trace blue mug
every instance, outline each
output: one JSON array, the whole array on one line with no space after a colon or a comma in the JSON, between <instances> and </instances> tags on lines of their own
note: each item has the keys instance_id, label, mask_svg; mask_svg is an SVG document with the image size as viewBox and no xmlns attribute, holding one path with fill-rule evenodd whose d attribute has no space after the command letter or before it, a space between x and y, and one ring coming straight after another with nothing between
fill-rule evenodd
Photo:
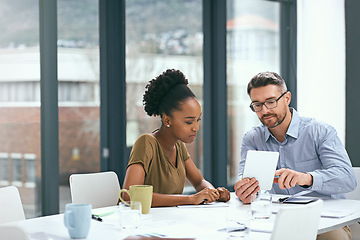
<instances>
[{"instance_id":1,"label":"blue mug","mask_svg":"<svg viewBox=\"0 0 360 240\"><path fill-rule=\"evenodd\" d=\"M72 204L66 204L64 216L64 224L68 230L69 234L72 239L82 239L87 237L89 232L91 220L91 215L92 205L90 204L76 204L70 203Z\"/></svg>"}]
</instances>

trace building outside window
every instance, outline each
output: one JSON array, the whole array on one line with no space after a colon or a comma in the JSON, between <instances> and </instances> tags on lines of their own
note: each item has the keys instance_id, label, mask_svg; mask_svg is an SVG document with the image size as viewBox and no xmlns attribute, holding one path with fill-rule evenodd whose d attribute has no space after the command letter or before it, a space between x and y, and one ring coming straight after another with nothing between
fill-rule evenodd
<instances>
[{"instance_id":1,"label":"building outside window","mask_svg":"<svg viewBox=\"0 0 360 240\"><path fill-rule=\"evenodd\" d=\"M11 184L15 186L21 187L23 182L22 179L23 172L22 171L22 154L18 153L12 153L10 154L12 173L12 180Z\"/></svg>"},{"instance_id":2,"label":"building outside window","mask_svg":"<svg viewBox=\"0 0 360 240\"><path fill-rule=\"evenodd\" d=\"M9 184L9 154L7 153L0 153L0 186L8 186Z\"/></svg>"},{"instance_id":3,"label":"building outside window","mask_svg":"<svg viewBox=\"0 0 360 240\"><path fill-rule=\"evenodd\" d=\"M41 169L40 158L34 159L33 163L36 174L34 185L30 189L25 183L25 178L27 169L23 158L24 154L32 154L37 156L41 156L40 145L40 64L39 41L39 0L6 0L0 2L0 75L0 152L2 153L0 158L1 186L13 185L17 186L21 196L26 217L28 218L41 215L38 201L41 176Z\"/></svg>"},{"instance_id":4,"label":"building outside window","mask_svg":"<svg viewBox=\"0 0 360 240\"><path fill-rule=\"evenodd\" d=\"M36 155L34 154L24 154L24 158L25 174L25 186L31 188L35 187L36 183L36 165L35 167Z\"/></svg>"},{"instance_id":5,"label":"building outside window","mask_svg":"<svg viewBox=\"0 0 360 240\"><path fill-rule=\"evenodd\" d=\"M238 175L238 166L240 159L240 155L241 139L244 133L254 126L260 123L256 115L249 109L250 100L247 94L247 85L251 78L259 72L268 71L280 72L280 59L279 38L280 34L279 21L280 14L279 3L265 1L263 0L227 0L227 84L228 128L228 145L229 152L227 181L229 186L235 183Z\"/></svg>"},{"instance_id":6,"label":"building outside window","mask_svg":"<svg viewBox=\"0 0 360 240\"><path fill-rule=\"evenodd\" d=\"M74 1L58 0L57 2L58 12L58 74L59 138L59 185L60 199L59 204L60 212L64 212L65 204L71 202L71 197L69 185L69 175L76 173L100 172L100 100L99 75L99 0L93 0Z\"/></svg>"},{"instance_id":7,"label":"building outside window","mask_svg":"<svg viewBox=\"0 0 360 240\"><path fill-rule=\"evenodd\" d=\"M0 159L1 181L2 185L14 185L18 186L27 218L41 215L39 198L41 175L40 120L40 64L39 41L39 0L7 0L0 2L0 8L7 11L0 11L0 71L0 129L2 133L0 137L0 151L10 156L9 161L5 162L5 157ZM99 106L99 54L98 1L94 0L74 1L58 0L58 83L59 119L60 211L64 209L66 203L71 202L68 178L71 173L96 172L100 171ZM73 149L79 149L75 155Z\"/></svg>"},{"instance_id":8,"label":"building outside window","mask_svg":"<svg viewBox=\"0 0 360 240\"><path fill-rule=\"evenodd\" d=\"M127 105L127 146L130 148L141 134L146 133L150 133L161 126L159 117L148 117L143 109L142 98L147 83L167 69L177 69L183 72L189 81L189 86L195 94L201 105L203 105L203 61L202 57L203 47L202 18L202 0L197 0L181 1L183 0L169 1L157 0L153 1L133 0L126 0L126 77ZM194 161L197 167L202 171L203 158L202 147L202 126L201 123L199 133L194 143L186 145L191 157Z\"/></svg>"}]
</instances>

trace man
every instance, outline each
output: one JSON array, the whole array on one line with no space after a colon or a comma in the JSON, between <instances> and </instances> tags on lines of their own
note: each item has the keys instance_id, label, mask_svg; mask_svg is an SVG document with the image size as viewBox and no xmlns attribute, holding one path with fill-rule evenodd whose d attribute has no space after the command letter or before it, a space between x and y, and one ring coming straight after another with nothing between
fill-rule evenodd
<instances>
[{"instance_id":1,"label":"man","mask_svg":"<svg viewBox=\"0 0 360 240\"><path fill-rule=\"evenodd\" d=\"M260 191L257 179L242 178L247 150L274 151L279 152L279 159L275 175L272 193L291 195L304 190L311 190L310 196L337 198L345 198L344 193L354 190L356 186L356 179L347 153L334 128L328 124L309 118L299 116L296 110L289 107L291 99L291 94L287 89L285 82L278 74L271 72L262 72L253 77L248 85L247 91L252 101L250 107L257 115L262 125L253 128L243 136L241 148L241 160L239 166L239 179L234 188L237 196L245 203L250 203L251 195ZM351 231L347 226L323 234L319 234L317 239L351 239Z\"/></svg>"}]
</instances>

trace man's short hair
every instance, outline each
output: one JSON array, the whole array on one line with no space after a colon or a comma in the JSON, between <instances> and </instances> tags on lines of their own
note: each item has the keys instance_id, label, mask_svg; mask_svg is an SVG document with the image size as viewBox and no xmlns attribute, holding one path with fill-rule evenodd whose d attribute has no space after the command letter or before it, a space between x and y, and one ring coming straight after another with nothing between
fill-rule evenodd
<instances>
[{"instance_id":1,"label":"man's short hair","mask_svg":"<svg viewBox=\"0 0 360 240\"><path fill-rule=\"evenodd\" d=\"M282 77L278 74L274 72L260 72L252 78L248 84L247 88L247 92L249 96L250 95L250 91L254 88L263 87L271 84L279 86L279 88L283 91L281 92L286 92L287 90L286 84Z\"/></svg>"}]
</instances>

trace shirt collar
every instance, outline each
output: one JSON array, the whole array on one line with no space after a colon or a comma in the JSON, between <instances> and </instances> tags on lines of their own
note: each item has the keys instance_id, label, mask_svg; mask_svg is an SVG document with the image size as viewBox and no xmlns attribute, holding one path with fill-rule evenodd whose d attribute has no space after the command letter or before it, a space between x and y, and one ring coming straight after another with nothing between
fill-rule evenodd
<instances>
[{"instance_id":1,"label":"shirt collar","mask_svg":"<svg viewBox=\"0 0 360 240\"><path fill-rule=\"evenodd\" d=\"M296 138L298 137L300 122L300 117L296 110L295 109L290 107L290 111L292 114L292 116L290 124L286 134L294 138ZM271 135L271 133L269 129L263 125L264 129L265 127L265 133L264 131L265 137L265 141L266 143L269 139Z\"/></svg>"},{"instance_id":2,"label":"shirt collar","mask_svg":"<svg viewBox=\"0 0 360 240\"><path fill-rule=\"evenodd\" d=\"M300 117L296 110L294 108L290 108L290 112L292 113L292 118L288 129L286 135L288 135L294 138L297 138L299 134L300 121Z\"/></svg>"}]
</instances>

